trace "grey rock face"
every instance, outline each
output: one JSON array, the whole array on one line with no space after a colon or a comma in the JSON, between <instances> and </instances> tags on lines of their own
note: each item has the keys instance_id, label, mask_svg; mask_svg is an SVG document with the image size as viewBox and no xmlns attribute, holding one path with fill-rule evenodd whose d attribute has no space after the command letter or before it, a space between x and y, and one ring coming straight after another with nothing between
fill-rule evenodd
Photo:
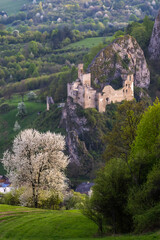
<instances>
[{"instance_id":1,"label":"grey rock face","mask_svg":"<svg viewBox=\"0 0 160 240\"><path fill-rule=\"evenodd\" d=\"M142 50L136 40L128 35L121 38L117 39L111 44L99 52L99 53L95 58L87 70L91 72L93 84L103 87L108 84L112 84L113 81L117 80L121 77L123 81L128 74L134 74L135 86L143 88L148 88L150 83L150 74L143 51Z\"/></svg>"},{"instance_id":2,"label":"grey rock face","mask_svg":"<svg viewBox=\"0 0 160 240\"><path fill-rule=\"evenodd\" d=\"M59 126L63 126L66 130L66 144L69 156L70 156L69 172L71 177L73 176L74 177L78 175L86 175L92 170L93 160L92 156L89 153L86 147L85 142L80 139L80 136L83 136L85 133L90 131L90 129L86 126L87 124L87 120L84 116L80 117L76 114L77 109L77 105L73 103L72 99L68 97L67 101L66 106L63 108L61 121Z\"/></svg>"},{"instance_id":3,"label":"grey rock face","mask_svg":"<svg viewBox=\"0 0 160 240\"><path fill-rule=\"evenodd\" d=\"M155 21L154 27L153 30L152 35L149 46L148 50L150 57L151 60L155 60L160 59L160 10L159 13Z\"/></svg>"}]
</instances>

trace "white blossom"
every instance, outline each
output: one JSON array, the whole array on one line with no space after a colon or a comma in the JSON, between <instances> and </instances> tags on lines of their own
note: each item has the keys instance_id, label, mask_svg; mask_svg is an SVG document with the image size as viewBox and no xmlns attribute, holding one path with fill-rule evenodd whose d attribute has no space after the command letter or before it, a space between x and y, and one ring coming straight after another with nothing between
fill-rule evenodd
<instances>
[{"instance_id":1,"label":"white blossom","mask_svg":"<svg viewBox=\"0 0 160 240\"><path fill-rule=\"evenodd\" d=\"M22 102L18 103L18 108L17 106L18 111L17 116L22 117L24 117L27 113L26 107L24 103L25 102Z\"/></svg>"},{"instance_id":2,"label":"white blossom","mask_svg":"<svg viewBox=\"0 0 160 240\"><path fill-rule=\"evenodd\" d=\"M33 194L33 199L36 208L38 201L39 189L52 189L55 191L60 192L64 191L67 187L67 180L65 176L64 171L67 166L69 162L68 157L64 154L65 146L65 141L62 135L49 132L45 133L41 133L35 130L31 129L27 129L19 133L14 140L13 144L12 151L6 151L3 156L2 162L4 166L8 173L8 176L14 187L19 187L27 185L32 188Z\"/></svg>"}]
</instances>

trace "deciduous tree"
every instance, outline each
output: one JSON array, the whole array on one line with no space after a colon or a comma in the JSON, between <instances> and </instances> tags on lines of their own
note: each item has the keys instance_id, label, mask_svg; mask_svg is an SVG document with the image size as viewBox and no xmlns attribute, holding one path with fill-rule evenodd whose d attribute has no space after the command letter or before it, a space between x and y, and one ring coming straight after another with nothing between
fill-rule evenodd
<instances>
[{"instance_id":1,"label":"deciduous tree","mask_svg":"<svg viewBox=\"0 0 160 240\"><path fill-rule=\"evenodd\" d=\"M6 151L3 156L2 162L4 166L8 173L9 178L13 185L17 187L27 186L32 188L32 195L35 208L38 207L38 203L39 191L42 189L52 189L58 193L64 191L67 186L67 180L65 176L64 171L67 166L69 161L67 155L66 157L64 153L65 145L64 137L62 135L49 132L45 133L41 133L35 130L31 129L27 129L18 134L18 136L14 139L13 146L11 151Z\"/></svg>"}]
</instances>

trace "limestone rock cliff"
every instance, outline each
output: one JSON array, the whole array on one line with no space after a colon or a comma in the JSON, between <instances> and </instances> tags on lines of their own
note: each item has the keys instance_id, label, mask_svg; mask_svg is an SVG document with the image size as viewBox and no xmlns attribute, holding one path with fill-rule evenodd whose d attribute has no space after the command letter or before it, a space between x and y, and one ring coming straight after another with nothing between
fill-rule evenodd
<instances>
[{"instance_id":1,"label":"limestone rock cliff","mask_svg":"<svg viewBox=\"0 0 160 240\"><path fill-rule=\"evenodd\" d=\"M70 156L69 173L69 177L75 177L80 176L91 177L94 171L99 165L101 161L101 155L103 151L104 146L102 143L103 136L108 130L107 121L107 117L103 114L98 113L96 109L87 109L85 110L77 104L73 103L72 98L68 97L67 102L65 106L62 111L62 116L60 126L61 127L66 129L66 143L68 155Z\"/></svg>"},{"instance_id":2,"label":"limestone rock cliff","mask_svg":"<svg viewBox=\"0 0 160 240\"><path fill-rule=\"evenodd\" d=\"M78 176L79 175L86 175L90 172L93 167L93 159L91 155L89 153L87 149L84 141L82 140L85 133L90 131L89 127L87 127L87 120L84 116L80 117L77 114L77 105L73 103L72 99L68 98L65 106L62 112L62 116L60 126L64 127L66 130L67 135L66 136L66 140L67 150L69 154L70 158L69 170L69 174L74 177ZM80 138L81 135L81 140Z\"/></svg>"},{"instance_id":3,"label":"limestone rock cliff","mask_svg":"<svg viewBox=\"0 0 160 240\"><path fill-rule=\"evenodd\" d=\"M118 39L117 39L111 44L105 48L101 50L92 62L88 68L88 72L91 72L92 77L92 81L94 85L94 87L102 89L105 85L110 84L115 88L118 87L118 88L122 86L122 83L128 74L134 74L135 82L135 86L142 88L148 88L150 83L150 74L143 51L142 50L137 42L133 37L127 35Z\"/></svg>"},{"instance_id":4,"label":"limestone rock cliff","mask_svg":"<svg viewBox=\"0 0 160 240\"><path fill-rule=\"evenodd\" d=\"M160 59L160 10L159 13L155 21L154 27L153 30L152 35L149 46L148 50L150 58L150 59L155 60Z\"/></svg>"}]
</instances>

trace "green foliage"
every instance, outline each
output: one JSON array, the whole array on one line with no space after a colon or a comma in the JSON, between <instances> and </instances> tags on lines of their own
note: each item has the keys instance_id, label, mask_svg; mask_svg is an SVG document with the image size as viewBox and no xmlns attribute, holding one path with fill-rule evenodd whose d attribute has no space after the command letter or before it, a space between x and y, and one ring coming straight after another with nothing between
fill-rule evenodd
<instances>
[{"instance_id":1,"label":"green foliage","mask_svg":"<svg viewBox=\"0 0 160 240\"><path fill-rule=\"evenodd\" d=\"M27 96L29 101L32 101L37 99L37 96L35 92L32 91L28 93Z\"/></svg>"},{"instance_id":2,"label":"green foliage","mask_svg":"<svg viewBox=\"0 0 160 240\"><path fill-rule=\"evenodd\" d=\"M106 163L105 168L100 171L95 181L95 185L93 187L93 193L91 197L92 207L94 209L103 216L107 226L109 226L111 232L117 233L130 231L131 225L131 216L127 212L125 208L127 201L127 195L131 179L127 165L123 160L119 159L113 159Z\"/></svg>"},{"instance_id":3,"label":"green foliage","mask_svg":"<svg viewBox=\"0 0 160 240\"><path fill-rule=\"evenodd\" d=\"M152 169L149 172L147 177L147 181L139 186L136 186L132 188L129 195L128 208L133 215L139 215L145 213L143 212L151 208L156 205L159 201L160 200L159 196L160 192L159 188L160 176L159 169L160 171L160 163L159 163L155 165L154 165Z\"/></svg>"},{"instance_id":4,"label":"green foliage","mask_svg":"<svg viewBox=\"0 0 160 240\"><path fill-rule=\"evenodd\" d=\"M141 102L137 103L134 99L134 101L126 101L120 105L119 105L116 117L116 121L113 128L111 132L106 134L107 135L103 138L106 144L106 148L103 155L104 159L108 161L112 158L116 157L120 157L126 160L128 157L130 152L131 146L135 138L136 134L137 126L141 118L143 112L145 108L145 103Z\"/></svg>"},{"instance_id":5,"label":"green foliage","mask_svg":"<svg viewBox=\"0 0 160 240\"><path fill-rule=\"evenodd\" d=\"M11 190L11 192L3 194L2 198L0 198L0 202L1 204L16 205L14 206L20 205L20 199L19 201L20 196L23 192L23 189L13 189L15 190Z\"/></svg>"},{"instance_id":6,"label":"green foliage","mask_svg":"<svg viewBox=\"0 0 160 240\"><path fill-rule=\"evenodd\" d=\"M98 226L108 231L119 232L124 232L131 231L133 226L136 232L150 231L159 228L159 221L160 217L159 213L160 195L160 191L159 187L160 181L160 146L159 142L160 138L159 134L160 110L160 103L157 99L154 104L144 111L145 107L145 103L125 102L119 106L116 122L113 129L106 139L106 143L109 143L104 154L104 156L107 161L105 167L101 169L97 176L91 197L86 204L86 215L95 222L95 216L103 216L104 221L100 221ZM121 159L117 158L121 155Z\"/></svg>"},{"instance_id":7,"label":"green foliage","mask_svg":"<svg viewBox=\"0 0 160 240\"><path fill-rule=\"evenodd\" d=\"M19 103L17 108L18 110L17 116L19 116L21 118L25 117L27 113L26 107L24 103L25 102L20 102L22 103Z\"/></svg>"},{"instance_id":8,"label":"green foliage","mask_svg":"<svg viewBox=\"0 0 160 240\"><path fill-rule=\"evenodd\" d=\"M72 189L71 192L66 195L66 196L63 203L66 209L66 210L73 209L81 209L83 204L84 204L86 195L84 194L78 193L80 192L74 192Z\"/></svg>"},{"instance_id":9,"label":"green foliage","mask_svg":"<svg viewBox=\"0 0 160 240\"><path fill-rule=\"evenodd\" d=\"M37 42L35 41L31 41L29 44L28 49L29 53L31 53L35 55L39 54L38 53L38 49L39 47Z\"/></svg>"},{"instance_id":10,"label":"green foliage","mask_svg":"<svg viewBox=\"0 0 160 240\"><path fill-rule=\"evenodd\" d=\"M122 61L122 65L124 69L128 70L128 66L130 62L130 58L129 60L128 55L125 55L125 57Z\"/></svg>"},{"instance_id":11,"label":"green foliage","mask_svg":"<svg viewBox=\"0 0 160 240\"><path fill-rule=\"evenodd\" d=\"M149 44L150 38L152 33L154 22L151 20L146 16L143 21L143 23L134 22L134 23L128 25L127 30L126 28L126 33L129 34L135 38L136 38L137 42L138 42L142 49L146 51Z\"/></svg>"},{"instance_id":12,"label":"green foliage","mask_svg":"<svg viewBox=\"0 0 160 240\"><path fill-rule=\"evenodd\" d=\"M153 207L146 211L145 211L140 215L135 215L134 220L135 228L135 232L142 233L142 232L153 231L156 229L159 229L160 223L159 225L160 217L160 203L157 204L157 205Z\"/></svg>"},{"instance_id":13,"label":"green foliage","mask_svg":"<svg viewBox=\"0 0 160 240\"><path fill-rule=\"evenodd\" d=\"M10 105L6 103L4 103L0 105L0 113L3 114L8 112L13 108L11 107L10 106Z\"/></svg>"},{"instance_id":14,"label":"green foliage","mask_svg":"<svg viewBox=\"0 0 160 240\"><path fill-rule=\"evenodd\" d=\"M131 14L129 20L135 22L138 20L137 16L133 14Z\"/></svg>"},{"instance_id":15,"label":"green foliage","mask_svg":"<svg viewBox=\"0 0 160 240\"><path fill-rule=\"evenodd\" d=\"M38 207L38 208L49 209L58 210L60 207L60 203L61 203L63 199L62 200L62 196L61 196L57 193L53 191L41 191L39 196Z\"/></svg>"},{"instance_id":16,"label":"green foliage","mask_svg":"<svg viewBox=\"0 0 160 240\"><path fill-rule=\"evenodd\" d=\"M92 198L86 197L84 204L82 206L81 211L84 216L85 216L89 219L93 221L98 227L98 231L99 235L103 236L106 230L105 227L105 219L102 213L97 210L94 205L94 201L92 201Z\"/></svg>"},{"instance_id":17,"label":"green foliage","mask_svg":"<svg viewBox=\"0 0 160 240\"><path fill-rule=\"evenodd\" d=\"M52 132L66 134L65 129L60 128L59 125L61 117L62 109L60 108L55 104L56 105L51 106L50 111L44 111L39 114L34 121L30 124L31 126L29 127L32 127L37 130L43 132L45 132L49 130Z\"/></svg>"},{"instance_id":18,"label":"green foliage","mask_svg":"<svg viewBox=\"0 0 160 240\"><path fill-rule=\"evenodd\" d=\"M117 31L114 35L115 40L117 38L124 36L125 33L121 30Z\"/></svg>"},{"instance_id":19,"label":"green foliage","mask_svg":"<svg viewBox=\"0 0 160 240\"><path fill-rule=\"evenodd\" d=\"M91 49L89 53L85 55L83 59L84 65L84 70L86 70L89 65L95 57L100 51L102 49L108 45L113 39L113 37L109 38L105 38L107 39L102 43L101 43L98 45L92 48Z\"/></svg>"},{"instance_id":20,"label":"green foliage","mask_svg":"<svg viewBox=\"0 0 160 240\"><path fill-rule=\"evenodd\" d=\"M160 104L158 100L156 100L153 105L148 108L144 113L142 118L137 128L137 135L134 142L132 146L130 159L129 164L132 170L133 178L134 183L136 183L136 187L132 188L129 195L128 208L132 214L134 218L135 225L135 229L137 232L148 231L155 229L159 226L159 213L160 193L159 189L160 179L160 163L159 158L160 160L159 132L160 108Z\"/></svg>"},{"instance_id":21,"label":"green foliage","mask_svg":"<svg viewBox=\"0 0 160 240\"><path fill-rule=\"evenodd\" d=\"M14 132L13 127L14 129L14 125L17 120L16 113L17 115L17 105L21 100L19 95L13 95L11 99L5 101L10 107L10 111L6 113L2 114L0 114L0 156L1 159L3 152L9 148L17 132ZM46 105L40 102L28 102L26 98L26 96L24 96L24 99L28 114L23 118L19 118L18 121L19 125L20 125L22 130L26 129L27 128L32 127L32 123L37 120L36 119L39 115L38 116L38 112L42 112L45 110L46 106ZM0 162L0 175L5 174L5 173L1 164ZM49 130L49 129L50 128L46 129Z\"/></svg>"},{"instance_id":22,"label":"green foliage","mask_svg":"<svg viewBox=\"0 0 160 240\"><path fill-rule=\"evenodd\" d=\"M160 118L160 104L158 100L156 100L153 105L148 108L145 112L138 126L137 131L137 135L135 139L134 143L132 147L132 155L131 153L130 163L133 167L135 172L135 176L140 183L146 180L146 179L148 172L157 161L159 161L159 152L158 148L159 144L159 140Z\"/></svg>"}]
</instances>

